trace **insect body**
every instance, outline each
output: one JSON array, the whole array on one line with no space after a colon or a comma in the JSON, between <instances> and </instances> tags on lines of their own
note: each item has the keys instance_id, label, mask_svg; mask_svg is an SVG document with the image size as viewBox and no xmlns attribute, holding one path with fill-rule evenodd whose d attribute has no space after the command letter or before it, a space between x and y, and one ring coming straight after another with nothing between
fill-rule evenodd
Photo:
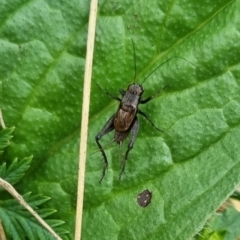
<instances>
[{"instance_id":1,"label":"insect body","mask_svg":"<svg viewBox=\"0 0 240 240\"><path fill-rule=\"evenodd\" d=\"M107 92L105 93L120 102L117 112L112 116L110 118L102 129L97 135L95 139L104 159L104 165L101 181L104 178L106 169L107 169L108 163L106 155L99 141L105 135L114 129L115 131L114 140L121 145L131 131L130 137L130 141L122 162L122 168L119 177L120 180L123 173L124 173L126 161L128 157L130 150L132 149L138 133L139 127L139 121L136 114L140 114L146 118L152 125L154 127L159 131L162 131L157 128L145 113L138 108L139 104L143 104L148 102L156 95L160 92L160 91L144 100L141 99L142 95L144 91L143 86L138 84L134 83L129 85L126 91L120 90L121 96L122 94L122 99L111 95L111 94Z\"/></svg>"},{"instance_id":2,"label":"insect body","mask_svg":"<svg viewBox=\"0 0 240 240\"><path fill-rule=\"evenodd\" d=\"M100 132L96 135L95 139L98 146L102 154L104 161L104 165L103 169L102 176L99 182L101 182L105 175L108 164L107 158L105 152L100 143L100 140L103 136L112 131L115 130L114 140L121 146L122 143L130 133L130 139L127 150L122 161L122 166L119 178L120 180L125 169L125 165L128 158L129 153L133 147L135 141L138 133L139 127L139 121L137 117L137 113L141 115L148 120L155 129L162 132L159 128L157 128L147 115L138 108L139 104L145 104L151 100L167 87L166 86L162 89L146 99L142 100L142 95L144 90L142 85L148 77L164 64L174 58L178 58L186 61L190 63L194 66L195 65L183 58L179 57L173 57L168 59L156 68L143 80L142 84L136 84L136 57L134 45L132 40L134 54L135 72L134 83L128 86L127 90L119 90L122 98L117 97L105 91L99 86L98 87L102 90L108 95L114 99L120 102L119 106L115 114L111 116Z\"/></svg>"}]
</instances>

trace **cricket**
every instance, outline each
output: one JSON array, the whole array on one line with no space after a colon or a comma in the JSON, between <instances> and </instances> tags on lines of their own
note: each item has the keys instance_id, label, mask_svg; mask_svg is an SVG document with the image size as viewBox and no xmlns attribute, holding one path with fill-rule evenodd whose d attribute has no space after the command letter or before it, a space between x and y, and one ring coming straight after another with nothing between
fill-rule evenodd
<instances>
[{"instance_id":1,"label":"cricket","mask_svg":"<svg viewBox=\"0 0 240 240\"><path fill-rule=\"evenodd\" d=\"M113 141L118 142L120 149L124 140L130 135L130 140L127 149L121 162L121 170L119 176L120 181L122 176L125 170L126 162L129 156L129 153L132 149L136 139L139 129L139 120L137 116L138 114L144 117L158 132L164 132L155 125L146 113L145 113L139 109L139 104L146 104L163 91L168 85L161 89L151 96L150 96L142 100L142 96L144 92L143 84L156 70L169 61L173 58L177 58L184 59L180 57L173 57L168 59L157 67L145 78L141 84L136 84L136 56L134 42L132 41L134 56L134 66L135 70L134 77L134 82L127 87L127 90L120 89L121 98L115 96L110 93L105 91L98 84L97 86L106 94L112 98L120 102L117 110L109 119L101 130L96 136L95 139L99 149L103 157L104 163L102 172L102 176L99 182L100 184L105 176L108 165L107 157L103 148L100 142L101 138L105 135L114 130L115 131Z\"/></svg>"}]
</instances>

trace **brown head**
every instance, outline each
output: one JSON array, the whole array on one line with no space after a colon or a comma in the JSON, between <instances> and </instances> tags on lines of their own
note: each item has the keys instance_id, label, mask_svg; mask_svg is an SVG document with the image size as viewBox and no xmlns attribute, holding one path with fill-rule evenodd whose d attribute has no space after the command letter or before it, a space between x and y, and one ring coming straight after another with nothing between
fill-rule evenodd
<instances>
[{"instance_id":1,"label":"brown head","mask_svg":"<svg viewBox=\"0 0 240 240\"><path fill-rule=\"evenodd\" d=\"M132 94L134 95L141 96L143 94L144 90L142 86L138 84L134 83L128 86L128 90L127 91Z\"/></svg>"}]
</instances>

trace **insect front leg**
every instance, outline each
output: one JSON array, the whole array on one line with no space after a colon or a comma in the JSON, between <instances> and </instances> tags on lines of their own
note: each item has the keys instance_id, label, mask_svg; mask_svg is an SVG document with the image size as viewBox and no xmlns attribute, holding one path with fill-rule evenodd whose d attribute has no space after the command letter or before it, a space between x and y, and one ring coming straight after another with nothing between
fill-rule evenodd
<instances>
[{"instance_id":1,"label":"insect front leg","mask_svg":"<svg viewBox=\"0 0 240 240\"><path fill-rule=\"evenodd\" d=\"M138 133L139 127L139 122L137 117L136 116L133 124L131 130L130 142L129 142L127 151L126 152L122 163L122 167L121 171L119 175L119 180L121 180L121 177L124 172L125 168L126 162L128 158L129 153L133 147L135 141Z\"/></svg>"},{"instance_id":2,"label":"insect front leg","mask_svg":"<svg viewBox=\"0 0 240 240\"><path fill-rule=\"evenodd\" d=\"M148 115L143 112L139 109L138 108L138 113L142 115L144 117L146 118L144 119L147 119L155 129L161 132L165 132L163 131L155 126L155 125L149 117Z\"/></svg>"},{"instance_id":3,"label":"insect front leg","mask_svg":"<svg viewBox=\"0 0 240 240\"><path fill-rule=\"evenodd\" d=\"M99 183L101 183L102 179L104 178L105 174L108 164L107 158L105 152L100 143L100 139L105 135L111 131L114 130L114 123L113 125L115 115L115 113L107 122L100 132L96 135L95 139L100 151L101 151L104 161L104 165L101 179L100 179Z\"/></svg>"},{"instance_id":4,"label":"insect front leg","mask_svg":"<svg viewBox=\"0 0 240 240\"><path fill-rule=\"evenodd\" d=\"M106 94L112 98L116 100L121 102L121 99L120 98L115 96L101 88L98 84L96 84L100 90L101 90Z\"/></svg>"},{"instance_id":5,"label":"insect front leg","mask_svg":"<svg viewBox=\"0 0 240 240\"><path fill-rule=\"evenodd\" d=\"M159 94L165 89L169 86L167 84L165 87L151 96L150 96L144 100L142 100L141 99L140 104L144 104L148 102L158 95Z\"/></svg>"}]
</instances>

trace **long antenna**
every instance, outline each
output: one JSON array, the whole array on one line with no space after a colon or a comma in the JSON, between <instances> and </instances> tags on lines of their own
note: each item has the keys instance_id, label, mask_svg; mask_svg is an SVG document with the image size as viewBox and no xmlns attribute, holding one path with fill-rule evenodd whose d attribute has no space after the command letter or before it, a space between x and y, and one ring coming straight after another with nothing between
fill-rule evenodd
<instances>
[{"instance_id":1,"label":"long antenna","mask_svg":"<svg viewBox=\"0 0 240 240\"><path fill-rule=\"evenodd\" d=\"M135 71L134 76L134 84L136 81L136 68L137 70L136 63L136 55L134 43L132 39L131 39L133 47L134 55L134 67Z\"/></svg>"},{"instance_id":2,"label":"long antenna","mask_svg":"<svg viewBox=\"0 0 240 240\"><path fill-rule=\"evenodd\" d=\"M141 84L142 85L150 75L151 75L159 68L172 59L175 58L181 59L186 61L191 64L196 68L197 68L194 64L187 60L181 57L172 57L168 59L161 64L156 68L145 78Z\"/></svg>"}]
</instances>

